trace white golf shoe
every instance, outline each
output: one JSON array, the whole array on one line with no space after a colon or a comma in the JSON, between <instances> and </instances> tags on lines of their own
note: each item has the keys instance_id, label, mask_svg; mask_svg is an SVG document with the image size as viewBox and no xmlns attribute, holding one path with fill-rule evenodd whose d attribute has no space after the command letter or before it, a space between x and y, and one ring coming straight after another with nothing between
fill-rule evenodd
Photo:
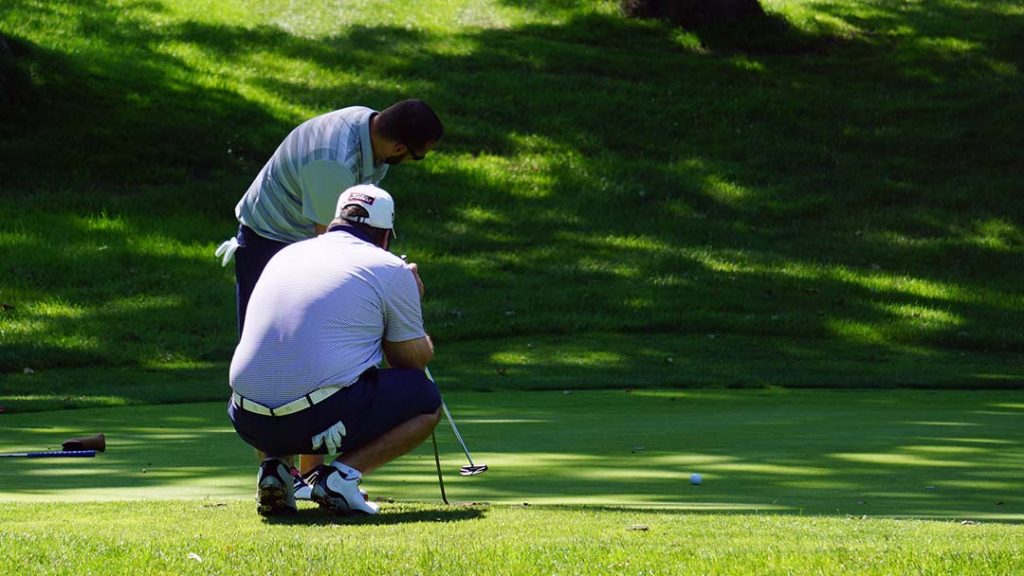
<instances>
[{"instance_id":1,"label":"white golf shoe","mask_svg":"<svg viewBox=\"0 0 1024 576\"><path fill-rule=\"evenodd\" d=\"M320 473L321 468L329 468L324 466L319 466L302 476L296 469L292 468L292 475L294 479L294 496L297 501L308 501L312 500L312 490ZM368 501L369 497L367 491L360 487L359 492L364 501ZM325 472L331 471L329 469Z\"/></svg>"},{"instance_id":2,"label":"white golf shoe","mask_svg":"<svg viewBox=\"0 0 1024 576\"><path fill-rule=\"evenodd\" d=\"M296 500L311 500L312 487L315 480L316 469L305 477L297 475L293 472L294 492L294 496Z\"/></svg>"},{"instance_id":3,"label":"white golf shoe","mask_svg":"<svg viewBox=\"0 0 1024 576\"><path fill-rule=\"evenodd\" d=\"M353 513L360 513L370 515L377 514L380 506L366 500L363 493L359 488L359 478L350 478L340 470L332 466L324 466L319 469L319 473L311 491L311 499L324 509L330 510L338 514L347 515Z\"/></svg>"}]
</instances>

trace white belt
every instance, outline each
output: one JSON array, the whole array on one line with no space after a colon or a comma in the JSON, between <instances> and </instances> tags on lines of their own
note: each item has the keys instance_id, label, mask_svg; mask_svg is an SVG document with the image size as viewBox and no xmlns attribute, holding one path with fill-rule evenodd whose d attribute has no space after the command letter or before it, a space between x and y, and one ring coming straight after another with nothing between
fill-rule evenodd
<instances>
[{"instance_id":1,"label":"white belt","mask_svg":"<svg viewBox=\"0 0 1024 576\"><path fill-rule=\"evenodd\" d=\"M343 388L343 386L330 386L317 389L296 400L275 408L271 408L243 397L237 393L232 392L232 399L236 406L245 411L266 416L286 416L303 410L313 406L325 400Z\"/></svg>"}]
</instances>

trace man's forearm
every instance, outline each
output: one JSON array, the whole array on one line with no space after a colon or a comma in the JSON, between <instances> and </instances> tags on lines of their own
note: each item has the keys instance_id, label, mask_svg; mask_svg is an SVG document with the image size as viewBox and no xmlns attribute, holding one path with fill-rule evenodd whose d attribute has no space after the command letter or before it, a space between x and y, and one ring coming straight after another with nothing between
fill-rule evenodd
<instances>
[{"instance_id":1,"label":"man's forearm","mask_svg":"<svg viewBox=\"0 0 1024 576\"><path fill-rule=\"evenodd\" d=\"M432 342L428 335L418 339L402 342L392 342L384 341L383 346L385 357L389 366L396 368L403 368L424 370L433 357L434 349Z\"/></svg>"}]
</instances>

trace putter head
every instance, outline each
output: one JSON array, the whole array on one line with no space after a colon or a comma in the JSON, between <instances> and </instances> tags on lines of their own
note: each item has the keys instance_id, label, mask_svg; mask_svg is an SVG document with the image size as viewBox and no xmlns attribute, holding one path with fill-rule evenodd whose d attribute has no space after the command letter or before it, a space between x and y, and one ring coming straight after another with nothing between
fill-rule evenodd
<instances>
[{"instance_id":1,"label":"putter head","mask_svg":"<svg viewBox=\"0 0 1024 576\"><path fill-rule=\"evenodd\" d=\"M485 463L480 465L467 465L460 468L460 475L465 476L473 476L481 474L489 469Z\"/></svg>"}]
</instances>

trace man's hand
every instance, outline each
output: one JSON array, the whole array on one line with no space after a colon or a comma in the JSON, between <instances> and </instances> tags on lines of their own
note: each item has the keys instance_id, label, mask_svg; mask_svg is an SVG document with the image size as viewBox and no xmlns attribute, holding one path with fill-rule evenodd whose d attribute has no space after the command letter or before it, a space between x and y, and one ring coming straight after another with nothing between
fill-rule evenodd
<instances>
[{"instance_id":1,"label":"man's hand","mask_svg":"<svg viewBox=\"0 0 1024 576\"><path fill-rule=\"evenodd\" d=\"M326 448L327 453L332 454L338 453L342 440L346 433L346 428L342 421L338 422L326 430L312 437L312 450L316 451L322 446Z\"/></svg>"},{"instance_id":2,"label":"man's hand","mask_svg":"<svg viewBox=\"0 0 1024 576\"><path fill-rule=\"evenodd\" d=\"M421 300L423 298L425 291L425 287L418 273L418 265L415 263L409 263L407 266L409 270L413 273L417 286Z\"/></svg>"},{"instance_id":3,"label":"man's hand","mask_svg":"<svg viewBox=\"0 0 1024 576\"><path fill-rule=\"evenodd\" d=\"M400 257L403 262L406 262L406 266L413 274L418 290L421 301L425 292L425 288L423 283L418 273L418 265L415 263L409 263L405 254L400 255Z\"/></svg>"}]
</instances>

